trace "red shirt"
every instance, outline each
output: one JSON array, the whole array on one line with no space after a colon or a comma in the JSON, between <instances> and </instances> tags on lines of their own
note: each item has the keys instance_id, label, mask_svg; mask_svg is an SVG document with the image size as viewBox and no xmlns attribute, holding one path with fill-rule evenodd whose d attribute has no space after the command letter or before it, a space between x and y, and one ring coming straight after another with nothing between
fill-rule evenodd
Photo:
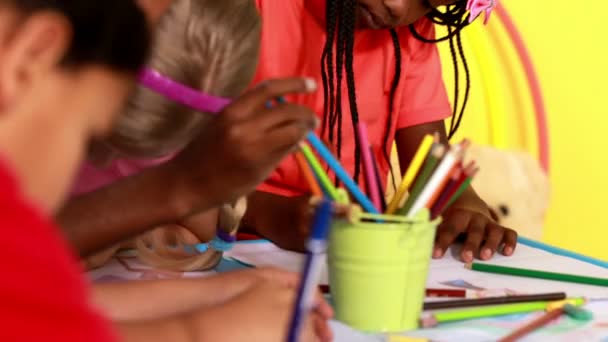
<instances>
[{"instance_id":1,"label":"red shirt","mask_svg":"<svg viewBox=\"0 0 608 342\"><path fill-rule=\"evenodd\" d=\"M116 340L109 324L93 310L87 299L87 286L83 277L83 273L56 226L45 217L24 198L15 180L0 162L0 238L2 242L0 250L0 258L2 265L0 272L0 341L24 341L41 342L56 341L69 342L73 341L104 342Z\"/></svg>"},{"instance_id":2,"label":"red shirt","mask_svg":"<svg viewBox=\"0 0 608 342\"><path fill-rule=\"evenodd\" d=\"M387 119L392 121L388 147L392 146L396 129L442 120L451 115L451 109L443 82L440 60L436 45L423 43L415 39L406 26L398 29L402 55L401 67L402 72L394 103L395 113L389 113L390 90L395 70L394 46L388 30L360 30L356 32L354 52L354 68L358 107L361 121L366 123L370 135L369 139L380 168L385 183L389 168L382 151ZM316 78L319 88L316 94L292 97L288 100L310 107L322 118L324 102L320 61L326 38L325 29L325 0L256 0L263 22L260 62L255 79L256 83L266 79L299 76ZM290 196L307 193L309 189L292 155L284 161L259 190ZM341 162L352 175L355 163L354 154L355 141L353 133L346 81L342 84L343 131L343 145ZM425 18L416 23L418 31L425 37L434 37L435 33L433 24Z\"/></svg>"}]
</instances>

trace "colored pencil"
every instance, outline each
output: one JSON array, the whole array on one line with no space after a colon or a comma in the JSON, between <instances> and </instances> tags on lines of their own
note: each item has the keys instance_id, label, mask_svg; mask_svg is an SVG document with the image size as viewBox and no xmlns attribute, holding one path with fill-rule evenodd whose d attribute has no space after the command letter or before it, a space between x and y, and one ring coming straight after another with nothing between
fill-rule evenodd
<instances>
[{"instance_id":1,"label":"colored pencil","mask_svg":"<svg viewBox=\"0 0 608 342\"><path fill-rule=\"evenodd\" d=\"M406 215L409 211L424 188L436 167L441 159L444 155L446 150L445 146L439 144L435 144L432 149L430 153L424 163L423 167L420 172L417 176L411 191L407 200L403 207L398 210L398 215Z\"/></svg>"},{"instance_id":2,"label":"colored pencil","mask_svg":"<svg viewBox=\"0 0 608 342\"><path fill-rule=\"evenodd\" d=\"M518 268L500 266L488 264L471 263L464 266L467 268L475 271L524 277L551 280L574 283L586 284L591 285L608 287L608 279L568 274Z\"/></svg>"},{"instance_id":3,"label":"colored pencil","mask_svg":"<svg viewBox=\"0 0 608 342\"><path fill-rule=\"evenodd\" d=\"M427 203L425 207L432 209L435 205L441 196L445 191L450 182L453 178L457 177L463 173L462 161L458 161L452 168L448 173L445 178L441 181L439 186L436 189ZM455 179L458 180L458 178Z\"/></svg>"},{"instance_id":4,"label":"colored pencil","mask_svg":"<svg viewBox=\"0 0 608 342\"><path fill-rule=\"evenodd\" d=\"M431 310L448 309L483 306L518 303L523 303L541 301L552 301L563 300L566 298L566 294L562 292L557 293L553 293L530 295L496 297L473 299L454 300L430 302L424 304L424 310L428 311Z\"/></svg>"},{"instance_id":5,"label":"colored pencil","mask_svg":"<svg viewBox=\"0 0 608 342\"><path fill-rule=\"evenodd\" d=\"M460 289L435 289L427 288L426 291L426 296L429 297L443 297L462 298L466 298L467 292L466 290Z\"/></svg>"},{"instance_id":6,"label":"colored pencil","mask_svg":"<svg viewBox=\"0 0 608 342\"><path fill-rule=\"evenodd\" d=\"M444 192L433 206L432 209L432 218L435 218L443 214L443 213L466 189L470 184L477 171L473 163L469 164L460 174L454 176L459 176L457 180L448 184L449 188Z\"/></svg>"},{"instance_id":7,"label":"colored pencil","mask_svg":"<svg viewBox=\"0 0 608 342\"><path fill-rule=\"evenodd\" d=\"M379 212L372 203L360 189L345 169L341 165L319 138L312 132L309 132L307 136L308 142L316 149L320 156L334 172L338 178L344 185L354 198L359 202L363 209L371 213L379 214Z\"/></svg>"},{"instance_id":8,"label":"colored pencil","mask_svg":"<svg viewBox=\"0 0 608 342\"><path fill-rule=\"evenodd\" d=\"M581 307L576 306L569 304L565 304L563 307L564 312L570 317L576 320L581 321L589 321L593 320L593 313Z\"/></svg>"},{"instance_id":9,"label":"colored pencil","mask_svg":"<svg viewBox=\"0 0 608 342\"><path fill-rule=\"evenodd\" d=\"M308 145L304 144L300 144L300 149L313 171L315 172L316 176L324 190L329 196L333 200L337 200L339 196L337 191L329 177L322 167L314 154Z\"/></svg>"},{"instance_id":10,"label":"colored pencil","mask_svg":"<svg viewBox=\"0 0 608 342\"><path fill-rule=\"evenodd\" d=\"M453 196L460 186L462 181L463 183L467 176L464 174L464 170L458 170L453 173L448 182L440 195L437 200L432 207L431 212L431 216L433 219L439 216L441 212L443 207L448 203L449 199Z\"/></svg>"},{"instance_id":11,"label":"colored pencil","mask_svg":"<svg viewBox=\"0 0 608 342\"><path fill-rule=\"evenodd\" d=\"M311 236L307 244L308 251L305 264L302 273L302 279L290 323L288 337L289 342L298 342L302 325L305 317L313 307L315 292L318 288L318 284L324 261L324 256L327 249L327 237L331 223L332 211L332 203L324 199L316 209L311 232Z\"/></svg>"},{"instance_id":12,"label":"colored pencil","mask_svg":"<svg viewBox=\"0 0 608 342\"><path fill-rule=\"evenodd\" d=\"M433 136L429 135L426 135L421 142L416 153L403 177L402 181L387 209L386 213L390 215L396 211L415 178L428 155L433 143Z\"/></svg>"},{"instance_id":13,"label":"colored pencil","mask_svg":"<svg viewBox=\"0 0 608 342\"><path fill-rule=\"evenodd\" d=\"M370 151L372 158L376 180L376 181L378 188L378 193L380 194L381 206L381 212L386 212L387 208L386 200L386 196L384 190L384 184L382 184L382 178L380 175L380 171L378 162L376 158L372 147L370 145Z\"/></svg>"},{"instance_id":14,"label":"colored pencil","mask_svg":"<svg viewBox=\"0 0 608 342\"><path fill-rule=\"evenodd\" d=\"M550 253L571 258L576 260L581 261L604 268L608 269L608 261L598 259L594 258L578 253L573 252L569 250L564 249L553 246L534 240L519 236L518 241L519 243L524 245L542 250Z\"/></svg>"},{"instance_id":15,"label":"colored pencil","mask_svg":"<svg viewBox=\"0 0 608 342\"><path fill-rule=\"evenodd\" d=\"M311 169L311 168L302 152L296 152L295 157L303 175L309 185L311 191L313 195L319 197L323 197L323 193Z\"/></svg>"},{"instance_id":16,"label":"colored pencil","mask_svg":"<svg viewBox=\"0 0 608 342\"><path fill-rule=\"evenodd\" d=\"M539 311L544 311L551 302L543 301L538 302L518 303L498 305L477 307L465 309L457 310L442 311L423 316L421 320L421 326L424 328L430 328L442 323L475 319L516 314L527 313ZM575 305L581 305L584 303L584 299L580 298L569 299L568 302Z\"/></svg>"},{"instance_id":17,"label":"colored pencil","mask_svg":"<svg viewBox=\"0 0 608 342\"><path fill-rule=\"evenodd\" d=\"M457 191L452 197L442 211L444 211L452 205L466 190L470 186L474 176L478 171L478 169L475 169L472 174L468 176L460 186Z\"/></svg>"},{"instance_id":18,"label":"colored pencil","mask_svg":"<svg viewBox=\"0 0 608 342\"><path fill-rule=\"evenodd\" d=\"M427 207L431 198L445 180L449 173L462 157L463 149L462 145L456 145L451 147L439 164L423 190L407 213L406 216L410 218L414 217L419 211Z\"/></svg>"},{"instance_id":19,"label":"colored pencil","mask_svg":"<svg viewBox=\"0 0 608 342\"><path fill-rule=\"evenodd\" d=\"M364 174L366 182L368 193L370 196L371 200L378 212L382 211L380 199L380 195L378 192L378 187L373 164L368 135L368 130L366 124L360 121L356 126L357 135L361 149L361 153L363 164Z\"/></svg>"},{"instance_id":20,"label":"colored pencil","mask_svg":"<svg viewBox=\"0 0 608 342\"><path fill-rule=\"evenodd\" d=\"M499 342L514 342L531 333L539 329L557 319L563 315L564 311L563 309L555 309L557 310L552 310L535 319L519 328L510 334L500 339Z\"/></svg>"}]
</instances>

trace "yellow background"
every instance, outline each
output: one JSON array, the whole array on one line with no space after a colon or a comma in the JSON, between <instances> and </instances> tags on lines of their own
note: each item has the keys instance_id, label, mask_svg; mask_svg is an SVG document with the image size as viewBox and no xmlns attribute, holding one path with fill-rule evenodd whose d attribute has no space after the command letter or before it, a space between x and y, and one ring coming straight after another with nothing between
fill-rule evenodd
<instances>
[{"instance_id":1,"label":"yellow background","mask_svg":"<svg viewBox=\"0 0 608 342\"><path fill-rule=\"evenodd\" d=\"M562 1L501 0L515 22L525 40L540 79L547 111L551 153L552 201L544 231L544 241L556 245L608 260L608 226L604 220L606 208L605 193L608 189L608 180L605 168L608 164L608 144L604 141L608 135L608 85L608 60L608 27L605 22L605 14L608 9L608 1L594 0L579 3ZM473 96L465 118L460 136L472 137L476 143L489 143L502 148L523 148L537 156L535 119L529 89L520 63L498 17L494 16L487 28L479 21L467 28L463 38L472 73ZM441 47L444 58L444 72L450 95L453 82L448 46L444 43Z\"/></svg>"}]
</instances>

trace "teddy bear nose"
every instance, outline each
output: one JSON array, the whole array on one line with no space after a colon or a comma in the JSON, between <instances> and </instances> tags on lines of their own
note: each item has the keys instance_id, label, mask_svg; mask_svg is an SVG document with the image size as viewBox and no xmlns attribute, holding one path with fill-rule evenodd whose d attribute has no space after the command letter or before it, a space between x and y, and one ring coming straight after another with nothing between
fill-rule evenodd
<instances>
[{"instance_id":1,"label":"teddy bear nose","mask_svg":"<svg viewBox=\"0 0 608 342\"><path fill-rule=\"evenodd\" d=\"M503 216L508 216L510 212L509 208L505 205L500 205L498 208L500 212Z\"/></svg>"}]
</instances>

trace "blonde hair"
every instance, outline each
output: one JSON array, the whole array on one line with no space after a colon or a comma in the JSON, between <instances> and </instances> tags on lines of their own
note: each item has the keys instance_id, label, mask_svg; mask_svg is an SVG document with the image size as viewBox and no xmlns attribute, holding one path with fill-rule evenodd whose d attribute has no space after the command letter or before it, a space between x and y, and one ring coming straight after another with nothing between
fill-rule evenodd
<instances>
[{"instance_id":1,"label":"blonde hair","mask_svg":"<svg viewBox=\"0 0 608 342\"><path fill-rule=\"evenodd\" d=\"M176 0L158 26L153 50L148 65L162 74L191 87L213 95L231 98L238 96L247 88L253 78L257 65L259 50L261 23L254 1L248 0ZM183 148L201 129L209 116L192 110L169 100L143 87L138 87L128 103L126 112L119 118L111 136L107 139L107 143L125 157L134 158L152 158L161 157Z\"/></svg>"},{"instance_id":2,"label":"blonde hair","mask_svg":"<svg viewBox=\"0 0 608 342\"><path fill-rule=\"evenodd\" d=\"M157 27L156 40L148 64L152 68L174 80L212 95L231 98L239 95L249 86L257 67L259 50L261 22L253 0L176 0ZM142 159L163 157L184 147L199 133L209 116L184 107L142 87L138 87L128 103L126 111L118 120L111 135L102 143L111 147L102 149L97 157L104 159L115 151L123 157ZM134 244L142 261L153 266L180 271L204 270L214 267L221 258L222 252L211 248L203 253L185 253L183 247L203 242L189 232L175 227L166 226L157 228L135 239ZM245 198L232 205L225 205L219 209L218 228L231 235L235 235L246 207ZM100 267L119 250L121 246L132 247L133 243L129 242L109 249L84 260L86 268Z\"/></svg>"},{"instance_id":3,"label":"blonde hair","mask_svg":"<svg viewBox=\"0 0 608 342\"><path fill-rule=\"evenodd\" d=\"M192 250L192 246L200 243L195 236L187 231L173 228L158 228L136 239L135 244L137 251L138 258L143 262L152 266L164 269L184 272L206 270L213 268L219 263L223 254L223 251L215 249L213 244L210 244L207 250L201 253ZM219 210L217 229L228 235L235 237L239 227L241 220L246 210L246 199L242 198L232 205L224 205Z\"/></svg>"}]
</instances>

